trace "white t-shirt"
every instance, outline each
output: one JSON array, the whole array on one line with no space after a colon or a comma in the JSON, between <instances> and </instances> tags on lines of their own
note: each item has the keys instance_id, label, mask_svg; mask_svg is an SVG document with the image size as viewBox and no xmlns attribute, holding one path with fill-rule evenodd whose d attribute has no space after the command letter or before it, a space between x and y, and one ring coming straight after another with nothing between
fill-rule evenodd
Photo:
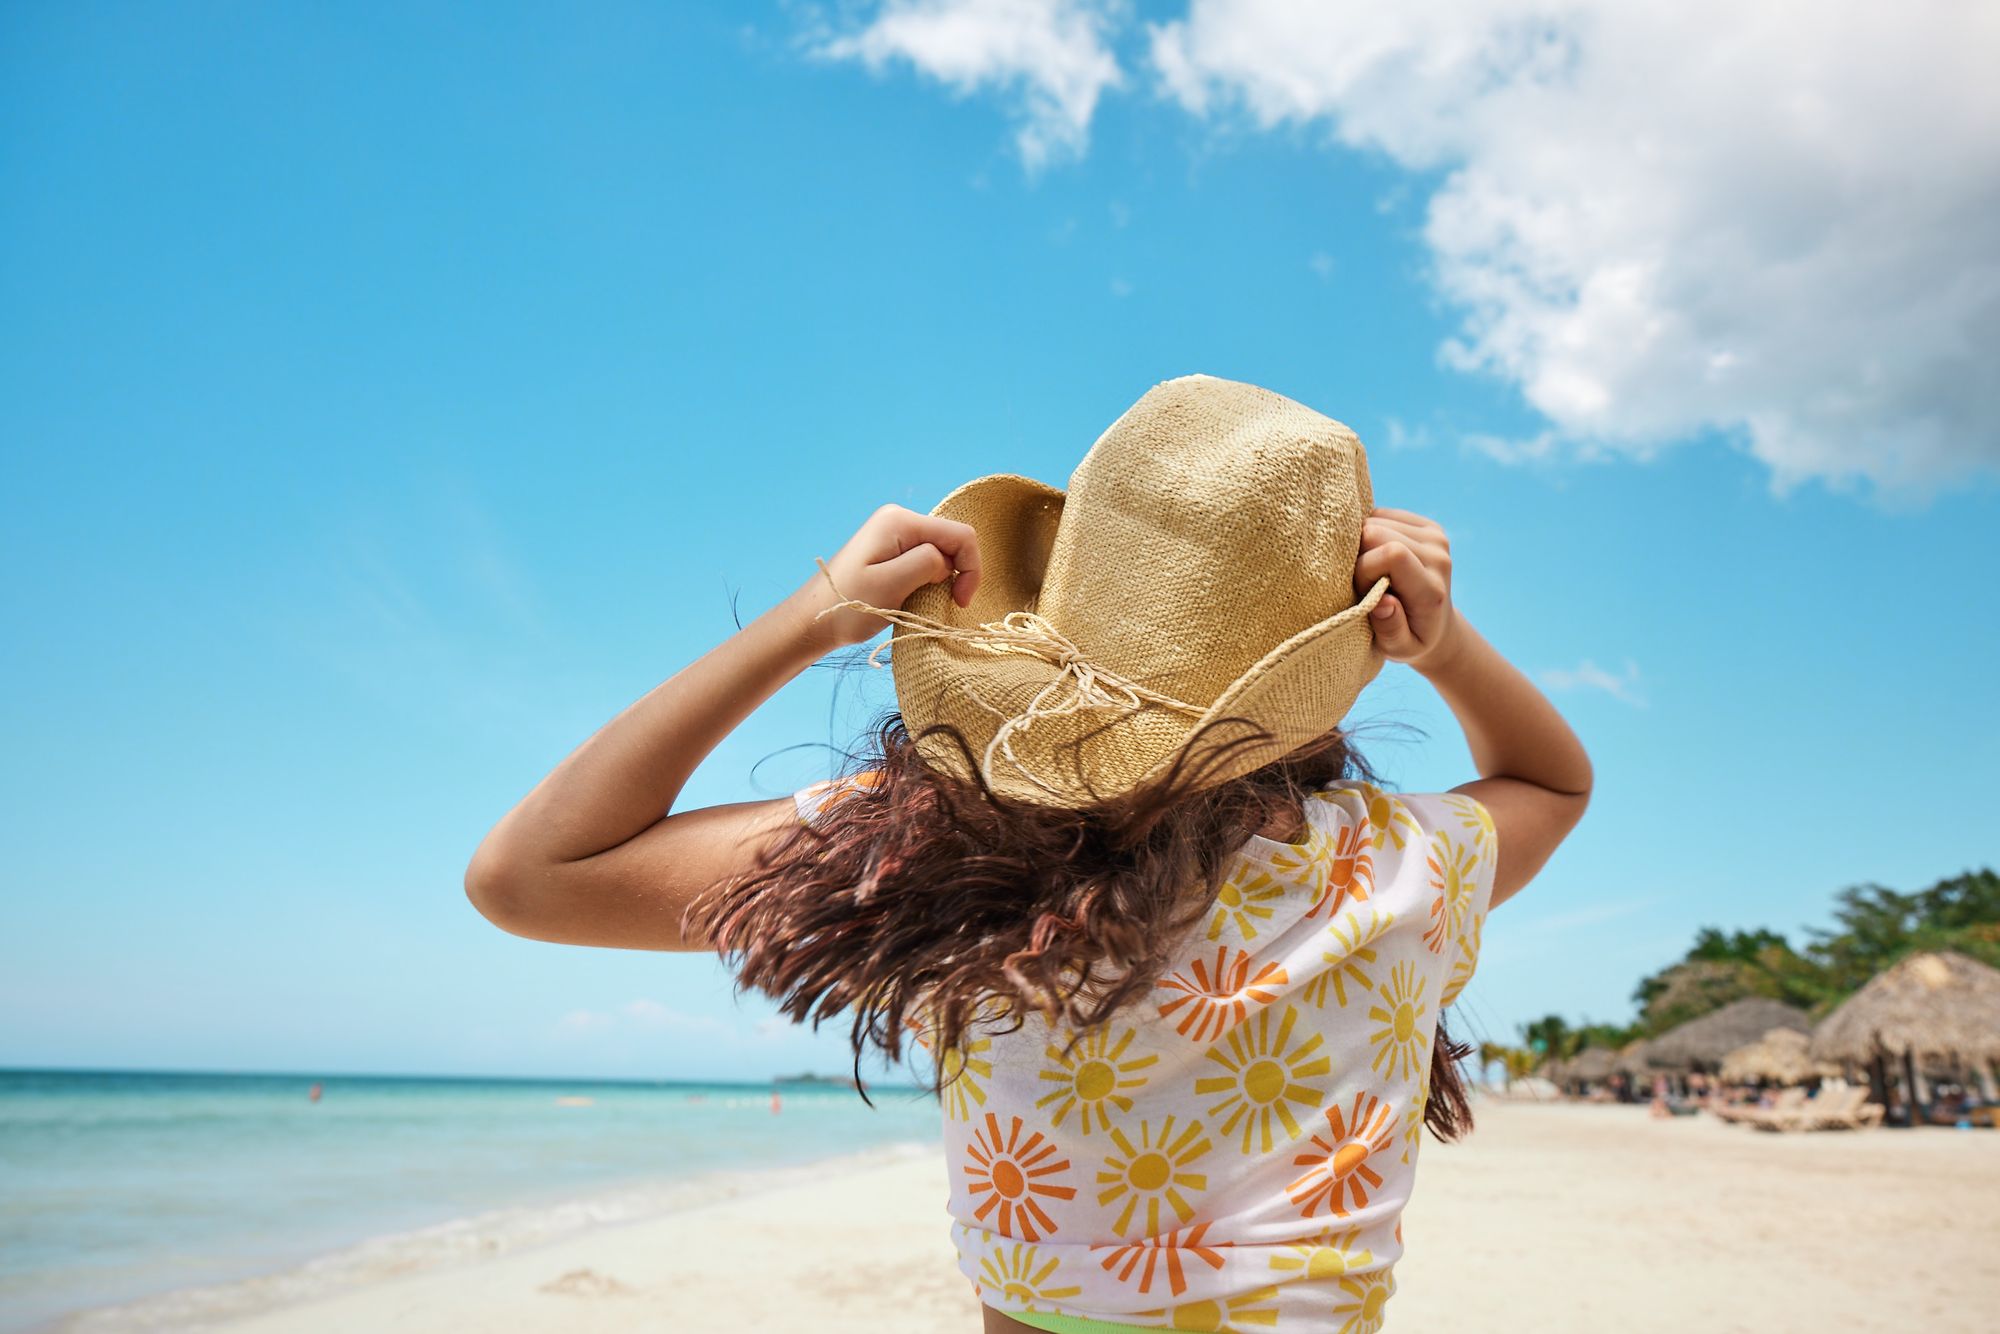
<instances>
[{"instance_id":1,"label":"white t-shirt","mask_svg":"<svg viewBox=\"0 0 2000 1334\"><path fill-rule=\"evenodd\" d=\"M1498 854L1491 813L1464 793L1398 794L1348 778L1331 783L1306 803L1307 830L1295 844L1253 836L1234 856L1223 891L1145 1003L1127 1008L1064 1056L1069 1030L1054 1034L1036 1012L1014 1033L976 1032L945 1058L944 1124L955 1250L981 1301L1001 1311L1057 1313L1154 1328L1367 1334L1380 1326L1402 1248L1400 1215L1412 1189L1438 1013L1473 975ZM799 810L808 819L848 779L800 791Z\"/></svg>"}]
</instances>

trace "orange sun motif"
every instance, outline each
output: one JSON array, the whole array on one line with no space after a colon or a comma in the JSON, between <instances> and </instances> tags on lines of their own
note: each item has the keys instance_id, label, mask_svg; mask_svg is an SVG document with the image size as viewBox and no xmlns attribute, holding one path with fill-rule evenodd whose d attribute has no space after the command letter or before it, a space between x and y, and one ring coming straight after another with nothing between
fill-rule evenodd
<instances>
[{"instance_id":1,"label":"orange sun motif","mask_svg":"<svg viewBox=\"0 0 2000 1334\"><path fill-rule=\"evenodd\" d=\"M1195 1120L1175 1135L1175 1118L1169 1114L1160 1125L1157 1137L1152 1135L1149 1123L1142 1120L1136 1147L1119 1126L1110 1130L1117 1151L1107 1155L1096 1179L1104 1188L1098 1196L1098 1204L1107 1208L1122 1198L1126 1201L1112 1228L1122 1237L1127 1232L1139 1204L1145 1203L1144 1234L1158 1234L1163 1201L1184 1224L1192 1217L1193 1209L1181 1191L1205 1191L1206 1175L1186 1170L1213 1147L1211 1141L1203 1136L1201 1122Z\"/></svg>"},{"instance_id":2,"label":"orange sun motif","mask_svg":"<svg viewBox=\"0 0 2000 1334\"><path fill-rule=\"evenodd\" d=\"M1337 829L1332 854L1328 860L1326 880L1305 916L1315 916L1324 908L1329 915L1338 913L1350 898L1356 902L1366 902L1374 888L1374 870L1369 828L1364 825L1348 825Z\"/></svg>"},{"instance_id":3,"label":"orange sun motif","mask_svg":"<svg viewBox=\"0 0 2000 1334\"><path fill-rule=\"evenodd\" d=\"M985 1113L985 1128L977 1131L966 1151L972 1161L964 1165L969 1193L974 1198L985 1196L973 1216L982 1221L997 1209L996 1232L1034 1242L1057 1230L1057 1222L1046 1212L1038 1196L1054 1200L1073 1200L1076 1188L1045 1179L1070 1170L1069 1160L1052 1161L1058 1150L1037 1131L1024 1136L1023 1118L1015 1115L1004 1138L995 1112Z\"/></svg>"},{"instance_id":4,"label":"orange sun motif","mask_svg":"<svg viewBox=\"0 0 2000 1334\"><path fill-rule=\"evenodd\" d=\"M1142 1294L1150 1293L1157 1272L1164 1262L1170 1294L1178 1298L1187 1288L1184 1255L1200 1260L1218 1271L1223 1267L1223 1257L1216 1245L1202 1245L1202 1237L1211 1224L1204 1222L1188 1229L1180 1229L1110 1248L1093 1246L1092 1251L1110 1249L1101 1266L1122 1282L1130 1282L1135 1272L1140 1275L1136 1290ZM1181 1328L1202 1328L1198 1326L1177 1326Z\"/></svg>"},{"instance_id":5,"label":"orange sun motif","mask_svg":"<svg viewBox=\"0 0 2000 1334\"><path fill-rule=\"evenodd\" d=\"M1327 934L1338 948L1324 952L1323 961L1330 966L1313 976L1302 991L1304 998L1315 1006L1324 1008L1330 983L1342 1009L1349 1004L1348 986L1350 982L1365 990L1373 992L1376 986L1367 969L1378 962L1378 953L1371 945L1395 922L1393 915L1371 909L1370 919L1364 923L1358 916L1337 918L1328 925Z\"/></svg>"},{"instance_id":6,"label":"orange sun motif","mask_svg":"<svg viewBox=\"0 0 2000 1334\"><path fill-rule=\"evenodd\" d=\"M1239 934L1247 941L1255 938L1262 923L1268 922L1275 914L1271 903L1284 897L1287 885L1251 863L1246 863L1224 883L1216 898L1207 933L1207 940L1214 941L1220 939L1225 926L1233 922Z\"/></svg>"},{"instance_id":7,"label":"orange sun motif","mask_svg":"<svg viewBox=\"0 0 2000 1334\"><path fill-rule=\"evenodd\" d=\"M1127 1090L1140 1088L1147 1078L1137 1072L1158 1063L1158 1053L1127 1057L1123 1054L1136 1036L1137 1028L1129 1028L1113 1043L1108 1025L1089 1032L1069 1052L1052 1042L1045 1049L1045 1057L1055 1065L1040 1072L1040 1079L1057 1086L1035 1103L1038 1108L1057 1103L1051 1126L1059 1128L1072 1108L1078 1109L1078 1128L1088 1136L1094 1118L1099 1128L1109 1128L1111 1106L1124 1113L1134 1104Z\"/></svg>"},{"instance_id":8,"label":"orange sun motif","mask_svg":"<svg viewBox=\"0 0 2000 1334\"><path fill-rule=\"evenodd\" d=\"M1247 950L1237 950L1232 962L1229 946L1219 946L1213 963L1201 958L1192 960L1186 972L1177 972L1157 983L1155 988L1175 994L1158 1006L1161 1018L1169 1018L1178 1010L1183 1011L1176 1030L1182 1035L1201 1042L1212 1041L1246 1017L1252 1004L1265 1005L1276 999L1288 979L1287 971L1276 961L1265 961L1252 974L1253 958Z\"/></svg>"},{"instance_id":9,"label":"orange sun motif","mask_svg":"<svg viewBox=\"0 0 2000 1334\"><path fill-rule=\"evenodd\" d=\"M1010 1247L1002 1246L980 1260L981 1281L974 1284L976 1295L990 1290L1022 1308L1035 1309L1038 1302L1052 1302L1079 1295L1082 1290L1080 1285L1050 1287L1049 1281L1061 1264L1059 1258L1050 1256L1044 1264L1037 1247L1017 1242Z\"/></svg>"},{"instance_id":10,"label":"orange sun motif","mask_svg":"<svg viewBox=\"0 0 2000 1334\"><path fill-rule=\"evenodd\" d=\"M1447 940L1460 930L1471 900L1478 857L1473 849L1456 844L1441 830L1433 838L1427 862L1434 894L1430 912L1430 920L1423 935L1424 943L1433 955L1442 953Z\"/></svg>"},{"instance_id":11,"label":"orange sun motif","mask_svg":"<svg viewBox=\"0 0 2000 1334\"><path fill-rule=\"evenodd\" d=\"M1384 1322L1386 1304L1395 1289L1390 1271L1382 1270L1371 1273L1344 1277L1338 1280L1344 1299L1334 1307L1333 1316L1347 1318L1338 1326L1336 1334L1377 1334Z\"/></svg>"},{"instance_id":12,"label":"orange sun motif","mask_svg":"<svg viewBox=\"0 0 2000 1334\"><path fill-rule=\"evenodd\" d=\"M1367 1206L1370 1190L1380 1188L1384 1179L1368 1165L1370 1157L1389 1148L1394 1138L1392 1109L1378 1097L1364 1091L1356 1094L1352 1107L1345 1114L1339 1105L1325 1110L1330 1132L1310 1138L1312 1147L1296 1156L1295 1164L1309 1169L1287 1188L1294 1204L1301 1206L1302 1217L1311 1217L1323 1207L1336 1216L1346 1217L1353 1209Z\"/></svg>"},{"instance_id":13,"label":"orange sun motif","mask_svg":"<svg viewBox=\"0 0 2000 1334\"><path fill-rule=\"evenodd\" d=\"M1392 968L1389 982L1380 995L1380 1003L1369 1007L1368 1018L1379 1026L1367 1036L1376 1051L1370 1067L1378 1073L1406 1080L1415 1078L1419 1069L1427 1068L1430 1038L1421 1022L1427 1011L1423 998L1429 979L1418 977L1414 961L1403 961Z\"/></svg>"},{"instance_id":14,"label":"orange sun motif","mask_svg":"<svg viewBox=\"0 0 2000 1334\"><path fill-rule=\"evenodd\" d=\"M1291 1040L1299 1009L1288 1004L1275 1035L1271 1032L1271 1009L1259 1010L1252 1020L1230 1031L1224 1044L1211 1047L1204 1055L1226 1073L1198 1078L1193 1089L1197 1095L1219 1094L1207 1114L1223 1118L1217 1133L1229 1136L1240 1124L1241 1153L1253 1153L1253 1131L1266 1154L1273 1148L1272 1119L1279 1120L1290 1137L1296 1138L1302 1131L1289 1103L1318 1108L1324 1100L1325 1090L1305 1081L1331 1074L1331 1059L1323 1049L1323 1034L1303 1035L1295 1046Z\"/></svg>"}]
</instances>

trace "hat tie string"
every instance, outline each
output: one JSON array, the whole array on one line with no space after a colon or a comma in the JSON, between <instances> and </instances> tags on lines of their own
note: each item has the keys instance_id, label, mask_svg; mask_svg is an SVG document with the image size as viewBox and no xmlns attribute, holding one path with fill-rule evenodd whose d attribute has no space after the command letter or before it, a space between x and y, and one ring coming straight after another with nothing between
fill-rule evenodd
<instances>
[{"instance_id":1,"label":"hat tie string","mask_svg":"<svg viewBox=\"0 0 2000 1334\"><path fill-rule=\"evenodd\" d=\"M1035 776L1013 752L1013 737L1028 730L1036 719L1107 708L1135 712L1155 703L1199 718L1206 709L1152 689L1086 659L1077 645L1040 614L1021 609L977 626L956 626L896 608L885 608L844 596L823 559L815 561L839 601L817 613L816 620L846 608L878 616L904 632L902 638L924 638L951 642L996 653L1023 653L1044 659L1059 668L1056 675L1036 692L1018 714L1009 715L968 689L971 698L1003 720L985 749L981 764L990 784L994 758L999 755L1039 788L1054 795L1063 795ZM879 656L893 641L885 641L870 652L867 660L872 667L884 667Z\"/></svg>"}]
</instances>

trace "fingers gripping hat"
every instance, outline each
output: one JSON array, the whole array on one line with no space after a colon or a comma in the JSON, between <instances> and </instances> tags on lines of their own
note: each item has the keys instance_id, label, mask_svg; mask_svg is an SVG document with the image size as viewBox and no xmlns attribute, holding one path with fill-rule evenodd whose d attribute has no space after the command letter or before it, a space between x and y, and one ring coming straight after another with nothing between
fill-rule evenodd
<instances>
[{"instance_id":1,"label":"fingers gripping hat","mask_svg":"<svg viewBox=\"0 0 2000 1334\"><path fill-rule=\"evenodd\" d=\"M954 604L947 583L921 587L898 610L842 601L889 619L892 672L900 713L927 764L969 782L968 757L948 736L925 732L942 723L958 729L994 795L1031 804L1081 807L1116 798L1187 764L1198 788L1216 785L1268 763L1334 728L1382 665L1368 615L1389 587L1382 577L1357 602L1352 586L1362 524L1374 505L1364 449L1351 429L1275 392L1196 374L1156 385L1106 430L1071 476L1068 491L1012 474L981 477L950 492L932 513L973 526L982 554L982 578L969 607Z\"/></svg>"}]
</instances>

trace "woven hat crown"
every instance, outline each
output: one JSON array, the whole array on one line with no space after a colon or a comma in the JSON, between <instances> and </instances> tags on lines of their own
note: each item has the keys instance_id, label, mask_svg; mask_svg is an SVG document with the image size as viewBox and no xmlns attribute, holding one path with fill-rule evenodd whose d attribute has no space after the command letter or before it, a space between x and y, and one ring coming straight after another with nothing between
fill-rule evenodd
<instances>
[{"instance_id":1,"label":"woven hat crown","mask_svg":"<svg viewBox=\"0 0 2000 1334\"><path fill-rule=\"evenodd\" d=\"M888 614L898 706L926 761L961 778L973 778L959 747L929 728L957 729L997 797L1076 807L1115 797L1162 776L1176 761L1198 760L1204 786L1236 777L1332 730L1380 665L1367 615L1388 586L1384 578L1357 601L1352 582L1362 523L1374 506L1364 448L1349 428L1281 395L1250 385L1197 374L1157 384L1103 432L1062 490L1011 474L980 478L953 491L932 512L973 525L981 545L983 576L970 607L958 608L945 585L925 586ZM1204 749L1236 738L1226 762L1189 753L1198 736ZM1246 722L1203 730L1223 718Z\"/></svg>"}]
</instances>

